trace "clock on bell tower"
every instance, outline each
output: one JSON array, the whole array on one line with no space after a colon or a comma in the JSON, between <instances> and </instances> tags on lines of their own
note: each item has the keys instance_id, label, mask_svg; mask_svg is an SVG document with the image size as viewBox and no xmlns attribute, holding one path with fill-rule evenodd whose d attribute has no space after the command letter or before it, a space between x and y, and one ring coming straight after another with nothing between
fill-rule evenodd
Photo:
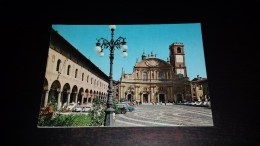
<instances>
[{"instance_id":1,"label":"clock on bell tower","mask_svg":"<svg viewBox=\"0 0 260 146\"><path fill-rule=\"evenodd\" d=\"M170 60L170 64L173 66L174 73L177 74L182 74L183 77L187 77L187 72L185 62L184 45L183 43L176 42L172 44L169 47Z\"/></svg>"}]
</instances>

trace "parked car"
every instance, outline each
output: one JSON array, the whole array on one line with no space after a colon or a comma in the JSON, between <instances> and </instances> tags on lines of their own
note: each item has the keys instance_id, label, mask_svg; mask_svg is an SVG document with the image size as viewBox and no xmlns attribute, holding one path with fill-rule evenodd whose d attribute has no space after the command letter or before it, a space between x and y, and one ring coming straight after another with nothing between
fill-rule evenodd
<instances>
[{"instance_id":1,"label":"parked car","mask_svg":"<svg viewBox=\"0 0 260 146\"><path fill-rule=\"evenodd\" d=\"M75 107L73 111L76 112L90 112L93 108L91 106L87 105L79 105L75 106Z\"/></svg>"},{"instance_id":2,"label":"parked car","mask_svg":"<svg viewBox=\"0 0 260 146\"><path fill-rule=\"evenodd\" d=\"M85 105L81 106L82 108L82 112L89 112L93 110L93 108L89 106L83 106Z\"/></svg>"},{"instance_id":3,"label":"parked car","mask_svg":"<svg viewBox=\"0 0 260 146\"><path fill-rule=\"evenodd\" d=\"M125 114L127 111L128 110L126 104L119 103L117 104L116 105L116 106L120 111L121 114Z\"/></svg>"},{"instance_id":4,"label":"parked car","mask_svg":"<svg viewBox=\"0 0 260 146\"><path fill-rule=\"evenodd\" d=\"M74 106L76 107L72 110L75 112L81 112L82 111L82 107L80 105L76 105L78 106Z\"/></svg>"},{"instance_id":5,"label":"parked car","mask_svg":"<svg viewBox=\"0 0 260 146\"><path fill-rule=\"evenodd\" d=\"M121 102L121 104L125 104L125 106L127 110L127 111L131 111L135 110L136 106L134 105L132 105L126 102Z\"/></svg>"},{"instance_id":6,"label":"parked car","mask_svg":"<svg viewBox=\"0 0 260 146\"><path fill-rule=\"evenodd\" d=\"M71 103L67 106L67 110L70 110L71 111L75 108L76 104L77 103Z\"/></svg>"}]
</instances>

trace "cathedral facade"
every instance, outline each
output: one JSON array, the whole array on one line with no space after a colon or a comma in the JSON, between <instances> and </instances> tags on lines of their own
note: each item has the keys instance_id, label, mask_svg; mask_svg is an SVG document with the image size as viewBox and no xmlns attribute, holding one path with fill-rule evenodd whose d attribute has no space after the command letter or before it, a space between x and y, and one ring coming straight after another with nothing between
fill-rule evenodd
<instances>
[{"instance_id":1,"label":"cathedral facade","mask_svg":"<svg viewBox=\"0 0 260 146\"><path fill-rule=\"evenodd\" d=\"M121 76L119 84L119 95L118 100L123 99L130 101L135 101L139 102L143 104L148 103L158 103L173 102L177 103L186 101L191 100L191 89L190 84L189 77L187 77L187 71L185 62L184 43L174 43L169 46L169 58L165 61L156 57L152 51L147 57L144 52L141 57L141 61L137 61L133 68L133 72L130 74L125 73L123 70Z\"/></svg>"}]
</instances>

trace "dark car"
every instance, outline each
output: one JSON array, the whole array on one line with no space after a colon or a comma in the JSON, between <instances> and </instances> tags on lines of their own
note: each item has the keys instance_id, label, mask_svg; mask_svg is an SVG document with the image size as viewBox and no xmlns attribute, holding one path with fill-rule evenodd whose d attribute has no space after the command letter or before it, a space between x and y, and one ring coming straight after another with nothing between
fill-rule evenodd
<instances>
[{"instance_id":1,"label":"dark car","mask_svg":"<svg viewBox=\"0 0 260 146\"><path fill-rule=\"evenodd\" d=\"M127 111L128 110L125 104L119 103L115 105L117 106L116 107L120 110L118 111L122 114L125 114Z\"/></svg>"}]
</instances>

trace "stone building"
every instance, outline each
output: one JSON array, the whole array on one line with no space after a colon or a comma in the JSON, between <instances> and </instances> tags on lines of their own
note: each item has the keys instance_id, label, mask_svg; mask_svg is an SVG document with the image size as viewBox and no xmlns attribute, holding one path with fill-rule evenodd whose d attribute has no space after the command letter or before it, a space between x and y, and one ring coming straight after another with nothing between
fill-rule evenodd
<instances>
[{"instance_id":1,"label":"stone building","mask_svg":"<svg viewBox=\"0 0 260 146\"><path fill-rule=\"evenodd\" d=\"M191 89L192 99L194 101L208 101L208 92L209 94L208 86L208 82L207 78L198 77L200 76L198 74L196 79L195 77L191 82L192 91Z\"/></svg>"},{"instance_id":2,"label":"stone building","mask_svg":"<svg viewBox=\"0 0 260 146\"><path fill-rule=\"evenodd\" d=\"M52 28L51 32L49 49L45 76L43 90L43 94L41 100L41 107L45 107L50 101L50 97L54 96L57 102L58 109L67 105L73 102L79 104L84 104L91 103L94 98L100 98L105 99L107 96L109 77L104 73L94 64L88 59L84 56L75 48L54 30Z\"/></svg>"},{"instance_id":3,"label":"stone building","mask_svg":"<svg viewBox=\"0 0 260 146\"><path fill-rule=\"evenodd\" d=\"M183 43L174 43L169 46L169 58L165 61L156 57L156 55L151 52L147 57L145 53L141 55L142 60L136 62L133 68L133 72L129 75L122 70L119 86L119 90L120 94L119 98L125 99L129 101L135 101L143 103L156 103L173 102L177 103L182 102L186 100L191 100L190 93L190 82L187 76L187 71L185 62L185 58L184 47Z\"/></svg>"}]
</instances>

